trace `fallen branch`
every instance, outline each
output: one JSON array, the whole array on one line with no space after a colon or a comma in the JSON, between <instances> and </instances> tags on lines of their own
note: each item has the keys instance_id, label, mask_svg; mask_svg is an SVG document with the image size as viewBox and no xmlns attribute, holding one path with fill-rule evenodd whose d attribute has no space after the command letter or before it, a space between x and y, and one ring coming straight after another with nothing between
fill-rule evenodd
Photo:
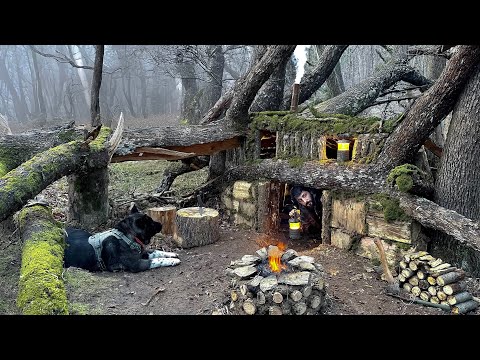
<instances>
[{"instance_id":1,"label":"fallen branch","mask_svg":"<svg viewBox=\"0 0 480 360\"><path fill-rule=\"evenodd\" d=\"M431 307L442 309L442 310L450 312L450 310L451 310L449 305L432 303L427 301L424 301L420 299L412 297L406 294L402 291L396 292L392 292L386 291L386 294L393 297L409 302Z\"/></svg>"},{"instance_id":2,"label":"fallen branch","mask_svg":"<svg viewBox=\"0 0 480 360\"><path fill-rule=\"evenodd\" d=\"M157 288L157 289L154 294L150 297L146 303L140 303L144 306L148 306L155 296L161 292L165 291L165 288Z\"/></svg>"}]
</instances>

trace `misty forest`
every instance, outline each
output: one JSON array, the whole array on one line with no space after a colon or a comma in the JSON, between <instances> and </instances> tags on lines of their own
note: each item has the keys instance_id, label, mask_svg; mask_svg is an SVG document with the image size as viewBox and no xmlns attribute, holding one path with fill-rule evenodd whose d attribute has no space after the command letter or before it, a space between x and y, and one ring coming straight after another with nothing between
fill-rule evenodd
<instances>
[{"instance_id":1,"label":"misty forest","mask_svg":"<svg viewBox=\"0 0 480 360\"><path fill-rule=\"evenodd\" d=\"M0 314L65 315L413 315L480 315L480 146L480 46L470 45L356 45L0 45Z\"/></svg>"}]
</instances>

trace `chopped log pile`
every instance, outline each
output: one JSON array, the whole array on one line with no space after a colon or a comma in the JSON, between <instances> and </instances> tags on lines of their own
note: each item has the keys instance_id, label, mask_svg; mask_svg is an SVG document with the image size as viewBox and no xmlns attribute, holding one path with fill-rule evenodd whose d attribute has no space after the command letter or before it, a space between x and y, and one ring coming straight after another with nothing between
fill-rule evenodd
<instances>
[{"instance_id":1,"label":"chopped log pile","mask_svg":"<svg viewBox=\"0 0 480 360\"><path fill-rule=\"evenodd\" d=\"M226 271L232 278L229 290L227 304L225 311L216 310L213 314L252 315L310 315L321 314L325 307L325 298L326 292L322 266L314 262L314 258L309 256L299 256L295 250L289 249L283 252L276 246L270 245L256 251L256 255L244 255L240 260L232 261Z\"/></svg>"},{"instance_id":2,"label":"chopped log pile","mask_svg":"<svg viewBox=\"0 0 480 360\"><path fill-rule=\"evenodd\" d=\"M467 290L465 281L466 274L464 270L455 267L439 258L434 257L425 251L405 254L399 263L398 278L401 287L407 292L422 300L435 304L441 304L450 306L451 312L455 314L464 314L477 308L479 304Z\"/></svg>"}]
</instances>

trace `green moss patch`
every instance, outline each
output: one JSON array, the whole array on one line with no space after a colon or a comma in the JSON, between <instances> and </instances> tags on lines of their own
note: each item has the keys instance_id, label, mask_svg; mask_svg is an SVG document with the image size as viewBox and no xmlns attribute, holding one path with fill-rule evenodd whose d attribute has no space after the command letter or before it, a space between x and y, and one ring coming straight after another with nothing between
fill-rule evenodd
<instances>
[{"instance_id":1,"label":"green moss patch","mask_svg":"<svg viewBox=\"0 0 480 360\"><path fill-rule=\"evenodd\" d=\"M309 133L313 135L320 135L324 134L333 135L348 133L352 135L371 132L378 128L381 119L376 117L352 117L341 114L330 114L314 113L315 118L304 118L295 113L283 113L261 112L259 113L254 113L251 119L250 129L255 130L261 130L293 132L298 131Z\"/></svg>"},{"instance_id":2,"label":"green moss patch","mask_svg":"<svg viewBox=\"0 0 480 360\"><path fill-rule=\"evenodd\" d=\"M26 240L23 248L17 299L17 306L23 314L40 315L47 315L68 314L68 306L64 283L62 277L63 267L64 237L63 228L51 218L51 213L48 214L51 219L44 219L44 213L40 206L26 207L20 212L19 219L20 224L29 222L25 219L31 216L39 217L35 221L35 231Z\"/></svg>"},{"instance_id":3,"label":"green moss patch","mask_svg":"<svg viewBox=\"0 0 480 360\"><path fill-rule=\"evenodd\" d=\"M67 297L69 301L69 313L72 315L100 315L104 313L102 305L97 303L98 295L102 293L107 292L116 286L119 281L119 279L100 276L96 273L92 273L88 271L73 267L65 269L64 274Z\"/></svg>"},{"instance_id":4,"label":"green moss patch","mask_svg":"<svg viewBox=\"0 0 480 360\"><path fill-rule=\"evenodd\" d=\"M390 185L396 184L399 190L403 192L407 192L411 190L414 184L413 177L414 176L422 178L426 178L426 174L414 165L410 164L405 164L396 167L392 170L391 170L387 177L387 183L392 184Z\"/></svg>"},{"instance_id":5,"label":"green moss patch","mask_svg":"<svg viewBox=\"0 0 480 360\"><path fill-rule=\"evenodd\" d=\"M109 137L112 132L111 128L104 126L103 125L96 139L92 141L89 145L92 152L99 152L105 150L105 144Z\"/></svg>"},{"instance_id":6,"label":"green moss patch","mask_svg":"<svg viewBox=\"0 0 480 360\"><path fill-rule=\"evenodd\" d=\"M369 205L372 208L379 211L382 211L386 222L401 221L407 221L411 220L409 216L400 208L398 199L393 198L383 193L372 195L372 200Z\"/></svg>"}]
</instances>

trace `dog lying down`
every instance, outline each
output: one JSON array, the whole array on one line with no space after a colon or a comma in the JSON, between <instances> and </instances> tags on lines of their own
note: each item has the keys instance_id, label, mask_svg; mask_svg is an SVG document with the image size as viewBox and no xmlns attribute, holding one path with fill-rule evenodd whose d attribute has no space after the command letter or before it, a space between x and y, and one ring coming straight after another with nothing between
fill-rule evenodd
<instances>
[{"instance_id":1,"label":"dog lying down","mask_svg":"<svg viewBox=\"0 0 480 360\"><path fill-rule=\"evenodd\" d=\"M129 215L118 223L113 229L93 235L82 229L66 228L67 236L66 241L67 245L64 255L65 267L77 267L92 271L123 271L138 272L160 267L178 265L180 261L176 253L157 250L146 250L145 246L149 244L152 237L161 231L162 225L146 214L140 212L132 202Z\"/></svg>"}]
</instances>

